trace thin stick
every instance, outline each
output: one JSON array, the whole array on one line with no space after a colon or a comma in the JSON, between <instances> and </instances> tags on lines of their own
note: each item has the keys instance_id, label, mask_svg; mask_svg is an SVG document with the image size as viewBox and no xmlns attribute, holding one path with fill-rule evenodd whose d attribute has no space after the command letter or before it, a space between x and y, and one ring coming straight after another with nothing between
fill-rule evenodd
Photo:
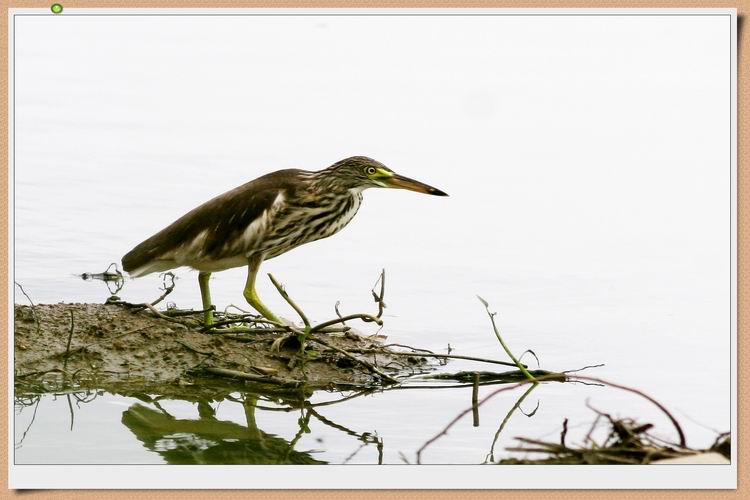
<instances>
[{"instance_id":1,"label":"thin stick","mask_svg":"<svg viewBox=\"0 0 750 500\"><path fill-rule=\"evenodd\" d=\"M175 278L174 274L170 272L166 272L163 276L164 293L154 301L150 303L151 306L155 306L165 299L173 290L175 286ZM167 277L171 278L171 284L167 286L166 281Z\"/></svg>"},{"instance_id":2,"label":"thin stick","mask_svg":"<svg viewBox=\"0 0 750 500\"><path fill-rule=\"evenodd\" d=\"M311 333L317 332L329 326L336 324L343 323L350 320L357 319L361 319L366 322L374 322L379 325L383 324L382 320L371 315L367 314L352 314L347 316L346 316L321 323L317 325L310 330L310 334Z\"/></svg>"},{"instance_id":3,"label":"thin stick","mask_svg":"<svg viewBox=\"0 0 750 500\"><path fill-rule=\"evenodd\" d=\"M338 318L342 318L342 316L339 310L340 301L337 301L334 306L334 309L336 314ZM344 328L350 328L345 325L344 324Z\"/></svg>"},{"instance_id":4,"label":"thin stick","mask_svg":"<svg viewBox=\"0 0 750 500\"><path fill-rule=\"evenodd\" d=\"M233 304L230 304L225 307L223 312L225 315L229 314L228 312L229 308L233 308L238 310L242 313L250 315L254 314L249 311L243 309Z\"/></svg>"},{"instance_id":5,"label":"thin stick","mask_svg":"<svg viewBox=\"0 0 750 500\"><path fill-rule=\"evenodd\" d=\"M34 319L36 326L36 333L39 334L40 330L40 323L36 311L35 304L29 296L25 291L21 284L15 281L14 280L14 284L19 287L22 293L27 299L31 305L32 315Z\"/></svg>"},{"instance_id":6,"label":"thin stick","mask_svg":"<svg viewBox=\"0 0 750 500\"><path fill-rule=\"evenodd\" d=\"M567 370L562 372L560 372L564 374L573 373L579 372L584 370L592 368L596 368L605 366L605 364L597 364L595 365L588 365L578 369L572 370Z\"/></svg>"},{"instance_id":7,"label":"thin stick","mask_svg":"<svg viewBox=\"0 0 750 500\"><path fill-rule=\"evenodd\" d=\"M562 431L560 437L560 442L561 446L566 447L566 445L565 441L568 430L568 418L565 418L563 422L563 426Z\"/></svg>"},{"instance_id":8,"label":"thin stick","mask_svg":"<svg viewBox=\"0 0 750 500\"><path fill-rule=\"evenodd\" d=\"M588 443L589 441L595 444L596 444L591 437L597 426L601 418L601 414L597 414L596 418L592 424L587 434L584 439L584 443Z\"/></svg>"},{"instance_id":9,"label":"thin stick","mask_svg":"<svg viewBox=\"0 0 750 500\"><path fill-rule=\"evenodd\" d=\"M307 317L299 306L293 301L285 290L283 286L276 280L272 274L268 273L269 278L280 294L294 310L295 310L302 320L305 326L306 330L310 329L310 323Z\"/></svg>"},{"instance_id":10,"label":"thin stick","mask_svg":"<svg viewBox=\"0 0 750 500\"><path fill-rule=\"evenodd\" d=\"M181 321L168 316L163 314L150 304L142 304L143 308L150 310L153 314L162 319L185 326Z\"/></svg>"},{"instance_id":11,"label":"thin stick","mask_svg":"<svg viewBox=\"0 0 750 500\"><path fill-rule=\"evenodd\" d=\"M318 343L343 355L364 366L384 379L392 383L399 383L399 381L393 377L383 372L369 362L356 357L347 351L334 346L323 341L318 338L309 338L308 340Z\"/></svg>"},{"instance_id":12,"label":"thin stick","mask_svg":"<svg viewBox=\"0 0 750 500\"><path fill-rule=\"evenodd\" d=\"M22 444L26 436L34 422L39 404L42 398L39 394L36 398L36 402L30 423L24 432L19 442L14 445L17 450Z\"/></svg>"},{"instance_id":13,"label":"thin stick","mask_svg":"<svg viewBox=\"0 0 750 500\"><path fill-rule=\"evenodd\" d=\"M71 423L70 428L71 432L73 430L74 420L74 411L72 405L72 403L70 398L70 394L69 392L66 396L69 408L71 419Z\"/></svg>"},{"instance_id":14,"label":"thin stick","mask_svg":"<svg viewBox=\"0 0 750 500\"><path fill-rule=\"evenodd\" d=\"M408 345L396 343L388 343L390 344L385 344L380 347L386 348L384 347L393 347L391 346L406 348L415 351L423 352L431 354L435 354L434 351L429 350L425 349L416 348Z\"/></svg>"},{"instance_id":15,"label":"thin stick","mask_svg":"<svg viewBox=\"0 0 750 500\"><path fill-rule=\"evenodd\" d=\"M171 294L175 287L175 277L173 273L167 272L162 275L163 282L164 288L163 287L164 292L156 299L150 303L134 304L130 305L133 307L135 313L139 312L145 309L149 309L153 311L156 311L153 306L155 306L161 302L170 294ZM166 281L167 276L171 278L171 284L167 286Z\"/></svg>"}]
</instances>

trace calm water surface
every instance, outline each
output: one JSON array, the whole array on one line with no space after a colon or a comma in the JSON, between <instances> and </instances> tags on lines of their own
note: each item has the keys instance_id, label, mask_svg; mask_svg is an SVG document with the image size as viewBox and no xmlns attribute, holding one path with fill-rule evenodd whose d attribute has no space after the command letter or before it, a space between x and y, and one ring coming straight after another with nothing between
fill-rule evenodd
<instances>
[{"instance_id":1,"label":"calm water surface","mask_svg":"<svg viewBox=\"0 0 750 500\"><path fill-rule=\"evenodd\" d=\"M369 190L354 222L338 234L267 262L261 270L277 276L313 320L330 319L336 300L347 313L372 310L370 289L382 267L388 272L384 333L389 341L466 355L503 358L477 294L489 300L507 342L517 353L533 348L547 370L567 370L604 363L589 374L642 389L672 410L685 429L689 446L707 446L730 425L730 277L729 168L712 160L728 147L725 115L717 112L698 121L686 120L675 85L660 85L683 70L699 76L679 79L681 90L719 96L725 85L700 69L712 62L711 44L692 41L690 57L679 55L681 26L668 28L675 45L668 73L659 53L639 52L611 67L602 62L617 41L584 20L548 45L514 42L513 35L542 40L534 31L513 31L515 23L492 31L497 40L483 40L467 18L438 26L417 41L408 22L392 28L390 39L350 36L382 26L304 19L268 28L256 20L165 20L166 26L127 20L22 19L17 26L14 277L36 302L102 302L108 294L102 283L83 281L76 274L102 271L136 244L203 201L271 170L289 167L319 169L351 154L367 154L403 173L449 192L448 199L401 191ZM415 451L470 403L471 388L418 389L420 384L305 410L275 411L300 404L241 393L221 402L151 401L110 394L89 395L84 403L55 394L17 402L15 429L17 463L150 463L225 460L348 463L413 463ZM585 402L611 414L656 424L656 434L673 440L668 422L656 409L632 395L603 387L550 383L536 388L521 407L530 417L516 411L494 447L497 460L517 436L557 439L564 417L570 420L570 439L581 438L594 417ZM499 425L523 390L499 395L482 407L479 428L467 417L422 456L427 463L481 463L486 459ZM216 306L243 305L244 269L216 273L211 283ZM196 272L180 268L172 301L184 308L200 306ZM159 277L129 280L120 296L136 303L158 296ZM273 58L255 47L284 47L270 38L306 35L311 48ZM266 279L259 279L259 293L272 310L294 317ZM663 27L639 30L639 36L663 41ZM347 394L315 393L310 405L341 398ZM595 79L596 89L564 76L565 71ZM444 370L476 369L477 365L452 361ZM57 37L56 51L50 52L40 35ZM464 29L462 37L444 37L445 29ZM606 94L622 96L617 102L600 105ZM207 30L215 35L195 41L194 32ZM472 43L471 57L453 43ZM547 81L565 81L565 89L549 88ZM342 35L359 41L350 45L335 42ZM257 442L263 440L267 455L258 455Z\"/></svg>"}]
</instances>

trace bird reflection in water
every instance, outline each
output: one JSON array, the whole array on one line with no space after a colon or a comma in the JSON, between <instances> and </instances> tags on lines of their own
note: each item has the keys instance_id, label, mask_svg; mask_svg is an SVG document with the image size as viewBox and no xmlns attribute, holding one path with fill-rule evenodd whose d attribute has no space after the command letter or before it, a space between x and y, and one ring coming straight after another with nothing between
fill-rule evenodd
<instances>
[{"instance_id":1,"label":"bird reflection in water","mask_svg":"<svg viewBox=\"0 0 750 500\"><path fill-rule=\"evenodd\" d=\"M244 426L234 422L216 419L214 408L205 400L198 403L199 419L177 419L162 409L155 409L136 403L123 413L122 421L147 448L159 454L170 464L323 464L327 463L313 457L311 451L298 451L293 448L307 429L310 413L306 412L300 420L300 430L292 441L261 431L256 424L255 413L258 395L246 395L242 401L246 422Z\"/></svg>"}]
</instances>

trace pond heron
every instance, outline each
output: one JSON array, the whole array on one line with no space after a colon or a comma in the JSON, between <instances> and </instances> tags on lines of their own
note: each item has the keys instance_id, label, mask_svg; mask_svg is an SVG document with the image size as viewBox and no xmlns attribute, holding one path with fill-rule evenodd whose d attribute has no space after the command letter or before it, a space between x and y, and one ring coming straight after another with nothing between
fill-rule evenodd
<instances>
[{"instance_id":1,"label":"pond heron","mask_svg":"<svg viewBox=\"0 0 750 500\"><path fill-rule=\"evenodd\" d=\"M270 321L281 321L261 301L255 290L256 275L262 262L282 254L300 245L333 235L349 223L360 207L363 190L373 187L398 188L439 196L448 196L442 191L398 174L379 162L363 156L354 156L340 161L325 169L314 172L295 169L282 170L267 174L216 197L192 210L165 228L136 246L122 258L123 268L135 277L185 266L197 269L206 326L213 324L209 283L210 273L242 266L249 267L243 295L251 306Z\"/></svg>"}]
</instances>

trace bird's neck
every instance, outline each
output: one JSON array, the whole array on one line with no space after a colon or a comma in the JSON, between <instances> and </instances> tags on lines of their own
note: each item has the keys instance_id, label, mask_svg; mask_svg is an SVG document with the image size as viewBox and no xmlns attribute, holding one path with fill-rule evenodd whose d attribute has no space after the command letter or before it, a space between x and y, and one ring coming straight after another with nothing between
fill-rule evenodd
<instances>
[{"instance_id":1,"label":"bird's neck","mask_svg":"<svg viewBox=\"0 0 750 500\"><path fill-rule=\"evenodd\" d=\"M316 194L325 195L344 196L350 194L356 194L348 187L337 179L332 178L325 170L317 172L313 172L310 176L308 189ZM361 194L361 188L356 191Z\"/></svg>"}]
</instances>

